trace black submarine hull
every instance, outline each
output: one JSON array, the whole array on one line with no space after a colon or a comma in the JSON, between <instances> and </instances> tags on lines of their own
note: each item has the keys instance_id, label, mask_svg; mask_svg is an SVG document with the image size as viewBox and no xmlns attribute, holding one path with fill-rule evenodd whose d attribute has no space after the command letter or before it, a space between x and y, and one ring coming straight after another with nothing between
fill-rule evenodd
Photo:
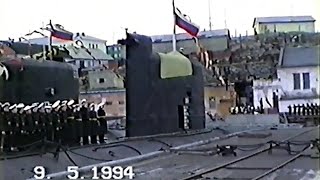
<instances>
[{"instance_id":1,"label":"black submarine hull","mask_svg":"<svg viewBox=\"0 0 320 180\"><path fill-rule=\"evenodd\" d=\"M46 60L40 61L32 59L23 59L16 58L12 59L6 59L0 62L8 69L8 78L4 73L0 79L0 102L20 103L20 102L28 104L35 102L52 101L68 99L73 99L77 100L79 96L79 83L77 75L74 68L70 64L59 62Z\"/></svg>"}]
</instances>

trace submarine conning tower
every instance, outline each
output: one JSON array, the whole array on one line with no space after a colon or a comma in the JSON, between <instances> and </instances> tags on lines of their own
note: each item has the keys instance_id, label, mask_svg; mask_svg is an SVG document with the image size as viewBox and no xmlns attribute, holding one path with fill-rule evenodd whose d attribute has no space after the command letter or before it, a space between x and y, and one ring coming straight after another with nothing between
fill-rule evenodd
<instances>
[{"instance_id":1,"label":"submarine conning tower","mask_svg":"<svg viewBox=\"0 0 320 180\"><path fill-rule=\"evenodd\" d=\"M186 57L178 52L172 52L167 54L157 53L152 51L152 42L151 38L143 35L127 33L127 38L123 40L119 40L119 43L126 46L126 79L125 83L126 89L126 137L173 133L181 131L201 129L205 128L204 89L204 82L203 78L202 65L198 62L190 60Z\"/></svg>"}]
</instances>

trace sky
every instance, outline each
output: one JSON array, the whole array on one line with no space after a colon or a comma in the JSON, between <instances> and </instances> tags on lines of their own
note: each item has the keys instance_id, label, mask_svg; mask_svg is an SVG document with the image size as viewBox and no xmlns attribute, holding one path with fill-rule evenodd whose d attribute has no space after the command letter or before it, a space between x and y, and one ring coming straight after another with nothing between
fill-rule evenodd
<instances>
[{"instance_id":1,"label":"sky","mask_svg":"<svg viewBox=\"0 0 320 180\"><path fill-rule=\"evenodd\" d=\"M5 40L9 37L14 38L19 38L29 32L40 28L43 24L47 24L51 18L52 23L64 25L65 29L74 32L84 32L85 34L107 40L109 45L124 37L125 32L124 28L128 28L130 32L136 32L140 34L150 35L171 34L173 30L172 0L0 0L0 39ZM252 25L254 17L302 15L311 15L318 20L316 23L316 30L320 32L320 0L175 0L175 4L183 13L188 15L192 21L200 26L201 30L205 29L209 30L209 5L210 3L211 15L212 29L216 29L229 28L232 36L241 34L245 36L246 32L253 34ZM181 29L177 32L183 32Z\"/></svg>"}]
</instances>

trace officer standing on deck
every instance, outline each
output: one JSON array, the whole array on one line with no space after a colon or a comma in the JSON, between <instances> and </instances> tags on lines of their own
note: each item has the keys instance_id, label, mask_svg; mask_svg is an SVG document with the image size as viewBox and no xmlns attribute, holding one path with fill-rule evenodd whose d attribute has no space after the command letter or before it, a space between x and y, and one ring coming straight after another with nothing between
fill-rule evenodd
<instances>
[{"instance_id":1,"label":"officer standing on deck","mask_svg":"<svg viewBox=\"0 0 320 180\"><path fill-rule=\"evenodd\" d=\"M106 114L103 108L105 103L100 103L98 106L97 117L100 125L99 128L99 141L100 143L104 143L105 141L104 142L104 137L107 132L107 123L105 117L106 119Z\"/></svg>"},{"instance_id":2,"label":"officer standing on deck","mask_svg":"<svg viewBox=\"0 0 320 180\"><path fill-rule=\"evenodd\" d=\"M51 111L52 111L52 107L49 105L48 105L44 107L45 111L44 116L45 114L45 122L46 128L45 126L46 132L46 136L49 141L54 141L54 132L53 121L53 117Z\"/></svg>"},{"instance_id":3,"label":"officer standing on deck","mask_svg":"<svg viewBox=\"0 0 320 180\"><path fill-rule=\"evenodd\" d=\"M10 148L9 144L10 140L10 133L11 127L10 114L11 114L9 109L10 107L10 103L7 102L2 105L4 113L3 115L3 119L4 129L3 127L4 132L1 132L3 140L2 139L3 146L2 144L3 150Z\"/></svg>"},{"instance_id":4,"label":"officer standing on deck","mask_svg":"<svg viewBox=\"0 0 320 180\"><path fill-rule=\"evenodd\" d=\"M25 129L26 133L26 137L25 138L27 143L31 143L34 142L33 132L34 128L34 122L32 118L32 111L31 111L33 107L34 106L31 106L27 105L24 109L25 114L24 116L25 120L25 124L26 128Z\"/></svg>"},{"instance_id":5,"label":"officer standing on deck","mask_svg":"<svg viewBox=\"0 0 320 180\"><path fill-rule=\"evenodd\" d=\"M74 120L75 126L74 124L75 142L76 144L81 145L80 143L81 141L81 137L83 137L83 132L82 121L80 111L80 106L81 105L77 104L73 106L74 110L74 114L75 122Z\"/></svg>"},{"instance_id":6,"label":"officer standing on deck","mask_svg":"<svg viewBox=\"0 0 320 180\"><path fill-rule=\"evenodd\" d=\"M0 134L1 132L0 139L0 152L3 152L5 148L9 148L6 146L8 145L7 141L10 133L9 128L10 130L9 126L10 126L8 122L8 117L10 104L7 102L1 105L0 124Z\"/></svg>"},{"instance_id":7,"label":"officer standing on deck","mask_svg":"<svg viewBox=\"0 0 320 180\"><path fill-rule=\"evenodd\" d=\"M67 143L68 139L67 141L68 135L68 129L69 131L68 126L67 119L68 115L67 110L67 101L62 101L61 105L59 112L60 122L61 120L62 125L61 136L62 134L61 139L63 144L67 144L68 142Z\"/></svg>"},{"instance_id":8,"label":"officer standing on deck","mask_svg":"<svg viewBox=\"0 0 320 180\"><path fill-rule=\"evenodd\" d=\"M10 127L9 132L10 130L9 137L8 142L9 140L9 145L10 151L15 151L17 150L16 145L16 143L15 145L17 139L16 138L16 129L17 131L16 124L17 110L16 106L18 105L14 104L13 105L9 107L9 113L10 111L8 118L8 124Z\"/></svg>"},{"instance_id":9,"label":"officer standing on deck","mask_svg":"<svg viewBox=\"0 0 320 180\"><path fill-rule=\"evenodd\" d=\"M89 144L89 137L88 139L89 133L89 115L88 106L86 100L87 99L83 99L82 101L81 99L81 106L80 111L82 122L83 126L82 124L83 130L83 145L85 145Z\"/></svg>"},{"instance_id":10,"label":"officer standing on deck","mask_svg":"<svg viewBox=\"0 0 320 180\"><path fill-rule=\"evenodd\" d=\"M59 106L61 101L59 100L57 100L54 104L53 102L52 109L52 113L51 111L52 117L53 126L54 136L54 140L55 142L59 142L61 139L61 132L62 126L61 121L59 115L59 110L60 106Z\"/></svg>"},{"instance_id":11,"label":"officer standing on deck","mask_svg":"<svg viewBox=\"0 0 320 180\"><path fill-rule=\"evenodd\" d=\"M75 135L74 130L74 114L72 105L73 105L75 101L73 100L69 100L66 105L67 105L66 109L67 117L67 123L65 131L65 137L64 137L69 145L73 144L75 140L76 137L73 135Z\"/></svg>"},{"instance_id":12,"label":"officer standing on deck","mask_svg":"<svg viewBox=\"0 0 320 180\"><path fill-rule=\"evenodd\" d=\"M91 144L97 144L97 133L98 125L97 114L95 110L95 104L93 103L91 103L89 107L89 116L90 124L89 128L90 127L89 131L91 142Z\"/></svg>"},{"instance_id":13,"label":"officer standing on deck","mask_svg":"<svg viewBox=\"0 0 320 180\"><path fill-rule=\"evenodd\" d=\"M17 140L18 138L17 146L19 147L25 144L27 144L25 140L26 133L25 118L24 109L25 105L23 103L19 103L17 106L18 113L17 116Z\"/></svg>"}]
</instances>

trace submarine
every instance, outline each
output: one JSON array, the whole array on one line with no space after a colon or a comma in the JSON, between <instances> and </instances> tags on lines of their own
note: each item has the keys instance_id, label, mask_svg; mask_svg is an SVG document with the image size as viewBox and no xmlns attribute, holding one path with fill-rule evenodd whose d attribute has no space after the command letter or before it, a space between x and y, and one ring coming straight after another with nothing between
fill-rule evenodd
<instances>
[{"instance_id":1,"label":"submarine","mask_svg":"<svg viewBox=\"0 0 320 180\"><path fill-rule=\"evenodd\" d=\"M71 99L78 100L79 92L79 80L76 67L70 64L53 60L38 60L34 58L4 57L0 57L0 102L19 103L23 103L28 104L36 102L42 102L47 101L51 102L63 99Z\"/></svg>"}]
</instances>

